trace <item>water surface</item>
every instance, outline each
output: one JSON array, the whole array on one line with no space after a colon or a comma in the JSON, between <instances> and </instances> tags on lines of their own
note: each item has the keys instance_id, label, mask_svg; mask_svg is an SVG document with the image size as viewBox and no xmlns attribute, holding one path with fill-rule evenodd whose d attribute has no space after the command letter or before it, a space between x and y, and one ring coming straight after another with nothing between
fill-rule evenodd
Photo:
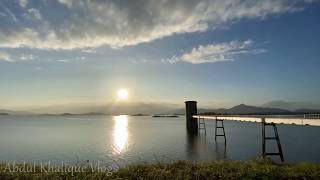
<instances>
[{"instance_id":1,"label":"water surface","mask_svg":"<svg viewBox=\"0 0 320 180\"><path fill-rule=\"evenodd\" d=\"M186 160L207 161L221 159L244 160L258 157L261 153L261 124L250 122L225 121L225 127L227 139L226 147L222 138L216 142L214 140L214 122L209 120L206 124L208 129L206 135L202 132L196 137L187 135L185 124L185 117L173 118L154 118L147 116L136 117L132 116L0 116L0 162L44 162L49 161L54 162L67 161L71 163L79 163L87 161L101 161L108 164L115 163L121 165L143 162L151 162L181 160ZM279 134L284 153L285 160L291 162L309 161L320 162L320 127L289 125L278 125ZM276 143L272 142L268 144L268 151L275 151Z\"/></svg>"}]
</instances>

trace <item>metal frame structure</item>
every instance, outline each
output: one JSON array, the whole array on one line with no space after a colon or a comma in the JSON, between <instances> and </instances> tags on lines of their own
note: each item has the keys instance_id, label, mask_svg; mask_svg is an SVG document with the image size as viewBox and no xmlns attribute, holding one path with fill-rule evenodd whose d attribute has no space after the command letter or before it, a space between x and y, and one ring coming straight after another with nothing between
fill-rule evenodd
<instances>
[{"instance_id":1,"label":"metal frame structure","mask_svg":"<svg viewBox=\"0 0 320 180\"><path fill-rule=\"evenodd\" d=\"M276 124L286 124L303 125L320 126L320 115L318 115L318 119L312 118L305 118L308 116L304 114L303 118L296 117L287 118L289 117L270 116L266 115L262 116L252 115L248 115L228 116L224 115L224 116L197 115L197 101L185 101L186 109L186 120L187 132L191 134L198 133L198 130L204 129L206 134L205 119L211 120L215 120L215 141L219 136L223 136L226 144L226 139L224 126L223 122L226 120L255 122L262 123L262 157L271 156L280 156L281 161L284 161L284 158L281 145L279 136ZM278 152L266 152L266 145L268 140L275 140L278 148ZM274 136L266 137L266 126L273 126ZM223 134L217 134L219 128L223 130ZM221 122L221 126L218 126L218 122ZM199 121L202 120L202 122ZM203 127L200 126L203 125Z\"/></svg>"},{"instance_id":2,"label":"metal frame structure","mask_svg":"<svg viewBox=\"0 0 320 180\"><path fill-rule=\"evenodd\" d=\"M225 133L224 124L222 119L216 119L215 122L215 141L217 141L217 137L221 136L219 137L224 137L224 141L226 145L226 138ZM218 134L218 129L222 129L223 134ZM218 122L222 122L220 124L222 125L218 126Z\"/></svg>"},{"instance_id":3,"label":"metal frame structure","mask_svg":"<svg viewBox=\"0 0 320 180\"><path fill-rule=\"evenodd\" d=\"M284 158L281 145L280 140L278 133L277 128L275 123L267 123L265 122L265 118L262 118L262 154L264 158L267 156L280 156L281 161L283 162L284 160ZM278 152L274 152L270 153L266 152L266 150L267 140L276 140L278 149ZM272 137L266 137L266 126L272 126L274 131L274 136Z\"/></svg>"},{"instance_id":4,"label":"metal frame structure","mask_svg":"<svg viewBox=\"0 0 320 180\"><path fill-rule=\"evenodd\" d=\"M205 119L203 118L198 118L198 125L199 133L201 129L203 129L206 135L206 128Z\"/></svg>"}]
</instances>

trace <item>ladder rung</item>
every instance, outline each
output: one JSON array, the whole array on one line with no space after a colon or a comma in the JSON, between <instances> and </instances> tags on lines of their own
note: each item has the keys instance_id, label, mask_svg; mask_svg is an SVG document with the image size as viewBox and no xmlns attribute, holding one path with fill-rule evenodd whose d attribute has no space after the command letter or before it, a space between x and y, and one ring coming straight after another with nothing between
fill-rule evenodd
<instances>
[{"instance_id":1,"label":"ladder rung","mask_svg":"<svg viewBox=\"0 0 320 180\"><path fill-rule=\"evenodd\" d=\"M215 127L218 128L225 128L223 127Z\"/></svg>"},{"instance_id":2,"label":"ladder rung","mask_svg":"<svg viewBox=\"0 0 320 180\"><path fill-rule=\"evenodd\" d=\"M275 126L275 124L273 123L265 123L265 126Z\"/></svg>"},{"instance_id":3,"label":"ladder rung","mask_svg":"<svg viewBox=\"0 0 320 180\"><path fill-rule=\"evenodd\" d=\"M266 137L263 139L270 140L276 140L278 138L276 137Z\"/></svg>"},{"instance_id":4,"label":"ladder rung","mask_svg":"<svg viewBox=\"0 0 320 180\"><path fill-rule=\"evenodd\" d=\"M267 153L264 155L280 155L280 153Z\"/></svg>"},{"instance_id":5,"label":"ladder rung","mask_svg":"<svg viewBox=\"0 0 320 180\"><path fill-rule=\"evenodd\" d=\"M218 136L226 136L224 135L215 135Z\"/></svg>"}]
</instances>

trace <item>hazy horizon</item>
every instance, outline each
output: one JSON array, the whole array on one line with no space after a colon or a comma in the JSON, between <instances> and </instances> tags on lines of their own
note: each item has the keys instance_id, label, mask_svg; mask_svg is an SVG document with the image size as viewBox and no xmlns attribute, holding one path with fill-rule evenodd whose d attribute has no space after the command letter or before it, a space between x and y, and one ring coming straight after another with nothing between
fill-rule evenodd
<instances>
[{"instance_id":1,"label":"hazy horizon","mask_svg":"<svg viewBox=\"0 0 320 180\"><path fill-rule=\"evenodd\" d=\"M147 114L168 113L170 114L175 113L179 110L184 109L184 102L179 103L153 102L108 102L99 104L89 103L73 104L69 103L54 105L27 107L14 108L10 107L0 107L0 110L23 111L27 112L44 114L49 113L55 114L70 113L79 114L95 112L99 113L114 114L119 114L123 113L130 114L136 114L140 113ZM320 103L297 102L275 101L270 101L265 103L260 104L256 104L240 103L249 106L261 107L266 108L274 108L292 111L304 109L316 110L320 110ZM211 110L223 108L228 109L241 104L235 104L227 106L221 106L209 104L203 104L202 102L198 102L198 108Z\"/></svg>"}]
</instances>

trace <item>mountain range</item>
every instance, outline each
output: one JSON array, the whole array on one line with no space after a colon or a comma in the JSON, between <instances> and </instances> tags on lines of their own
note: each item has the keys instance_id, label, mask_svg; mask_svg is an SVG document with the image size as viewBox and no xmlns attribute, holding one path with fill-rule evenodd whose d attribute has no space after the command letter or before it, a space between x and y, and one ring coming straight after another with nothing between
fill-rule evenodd
<instances>
[{"instance_id":1,"label":"mountain range","mask_svg":"<svg viewBox=\"0 0 320 180\"><path fill-rule=\"evenodd\" d=\"M138 114L136 113L143 114L185 114L185 108L176 108L176 106L171 104L164 104L142 103L128 103L126 104L117 104L101 106L80 106L74 107L61 106L53 111L46 111L46 109L40 109L32 112L39 112L36 114L65 114L69 115L76 114L95 115L100 114ZM209 109L198 107L198 113L205 114L235 114L239 115L260 114L268 114L279 115L281 114L286 115L293 114L316 113L320 113L319 109L306 109L289 110L280 108L268 107L261 106L261 107L256 106L252 106L242 104L229 108ZM34 113L23 111L0 110L0 114L5 115L9 114L16 115L29 115Z\"/></svg>"},{"instance_id":2,"label":"mountain range","mask_svg":"<svg viewBox=\"0 0 320 180\"><path fill-rule=\"evenodd\" d=\"M282 109L286 109L292 111L302 111L300 110L306 111L304 110L318 111L320 108L320 103L318 102L314 102L292 101L282 101L278 100L276 101L271 101L264 104L260 107L269 107Z\"/></svg>"},{"instance_id":3,"label":"mountain range","mask_svg":"<svg viewBox=\"0 0 320 180\"><path fill-rule=\"evenodd\" d=\"M12 110L0 109L0 115L29 115L33 114L33 113L26 111L18 111Z\"/></svg>"},{"instance_id":4,"label":"mountain range","mask_svg":"<svg viewBox=\"0 0 320 180\"><path fill-rule=\"evenodd\" d=\"M243 104L239 104L241 105L238 105L228 109L226 108L215 109L211 110L205 109L199 109L199 113L214 114L235 114L239 115L244 114L275 114L273 115L282 114L291 114L295 112L287 110L283 109L275 108L259 107L255 106L250 106Z\"/></svg>"}]
</instances>

